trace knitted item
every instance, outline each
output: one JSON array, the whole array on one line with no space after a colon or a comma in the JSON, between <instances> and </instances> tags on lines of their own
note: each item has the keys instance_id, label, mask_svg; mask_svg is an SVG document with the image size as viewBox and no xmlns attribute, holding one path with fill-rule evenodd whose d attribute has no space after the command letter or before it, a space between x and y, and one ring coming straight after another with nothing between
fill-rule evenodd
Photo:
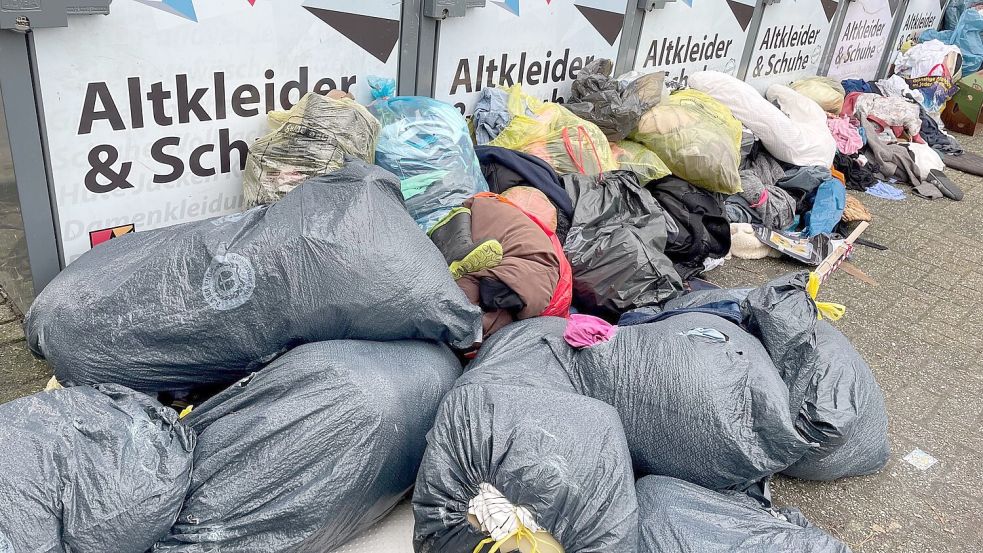
<instances>
[{"instance_id":1,"label":"knitted item","mask_svg":"<svg viewBox=\"0 0 983 553\"><path fill-rule=\"evenodd\" d=\"M772 249L760 241L755 235L752 225L744 223L731 223L731 246L730 255L740 259L762 259L769 256L772 251Z\"/></svg>"},{"instance_id":2,"label":"knitted item","mask_svg":"<svg viewBox=\"0 0 983 553\"><path fill-rule=\"evenodd\" d=\"M842 218L842 221L849 222L872 221L872 215L866 207L861 202L857 197L848 194L846 198L846 202Z\"/></svg>"}]
</instances>

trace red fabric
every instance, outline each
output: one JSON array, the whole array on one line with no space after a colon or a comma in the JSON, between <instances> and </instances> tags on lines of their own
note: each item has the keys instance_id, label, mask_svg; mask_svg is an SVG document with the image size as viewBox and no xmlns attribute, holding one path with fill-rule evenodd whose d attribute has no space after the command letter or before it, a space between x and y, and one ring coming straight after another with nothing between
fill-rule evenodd
<instances>
[{"instance_id":1,"label":"red fabric","mask_svg":"<svg viewBox=\"0 0 983 553\"><path fill-rule=\"evenodd\" d=\"M849 116L853 116L855 109L855 104L861 93L859 92L853 92L846 95L841 113Z\"/></svg>"},{"instance_id":2,"label":"red fabric","mask_svg":"<svg viewBox=\"0 0 983 553\"><path fill-rule=\"evenodd\" d=\"M552 243L559 262L559 279L549 304L542 312L540 316L552 316L569 318L569 311L572 301L572 269L564 253L563 248L554 232L536 217L502 196L489 192L481 192L474 197L494 197L505 203L515 206L545 232Z\"/></svg>"}]
</instances>

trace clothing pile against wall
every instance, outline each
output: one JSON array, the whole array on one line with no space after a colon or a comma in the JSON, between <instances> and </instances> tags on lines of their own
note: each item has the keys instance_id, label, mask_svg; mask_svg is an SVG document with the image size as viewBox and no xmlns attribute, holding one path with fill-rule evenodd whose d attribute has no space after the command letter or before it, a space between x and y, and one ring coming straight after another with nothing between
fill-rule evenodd
<instances>
[{"instance_id":1,"label":"clothing pile against wall","mask_svg":"<svg viewBox=\"0 0 983 553\"><path fill-rule=\"evenodd\" d=\"M611 77L611 63L600 59L581 71L568 107L532 98L519 87L483 90L470 125L455 108L431 99L396 96L392 84L373 80L377 99L365 109L349 99L308 96L290 112L270 114L273 133L257 141L244 187L260 205L241 214L120 237L85 253L42 292L26 317L28 343L69 387L0 406L13 431L0 436L0 496L18 498L0 533L15 549L88 549L109 534L123 551L333 550L387 515L412 490L417 551L509 551L521 546L562 551L717 551L748 543L774 548L845 552L848 547L810 524L799 512L770 505L767 480L777 473L816 481L868 474L884 467L889 453L884 398L869 366L828 319L843 315L839 306L817 302L818 278L809 272L785 276L755 289L686 292L689 283L729 255L758 259L770 255L761 231L827 245L846 224L872 218L853 191L891 198L908 185L920 196L951 196L938 151L953 156L962 150L905 80L836 83L818 78L770 87L765 96L724 73L695 72L688 88L669 93L659 76ZM99 524L106 505L119 506L112 529ZM71 482L71 487L44 485L26 494L22 482ZM932 49L908 56L916 73Z\"/></svg>"}]
</instances>

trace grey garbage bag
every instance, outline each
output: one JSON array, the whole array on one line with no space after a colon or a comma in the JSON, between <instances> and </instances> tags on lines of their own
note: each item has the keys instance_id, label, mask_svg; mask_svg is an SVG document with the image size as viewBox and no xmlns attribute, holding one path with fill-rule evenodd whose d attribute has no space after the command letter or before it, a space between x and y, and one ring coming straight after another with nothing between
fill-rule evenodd
<instances>
[{"instance_id":1,"label":"grey garbage bag","mask_svg":"<svg viewBox=\"0 0 983 553\"><path fill-rule=\"evenodd\" d=\"M661 98L665 74L660 72L643 75L628 82L613 79L611 75L614 68L614 61L607 59L595 59L581 70L572 84L570 98L564 105L577 116L598 126L611 143L625 139L636 128L643 113L658 103Z\"/></svg>"},{"instance_id":2,"label":"grey garbage bag","mask_svg":"<svg viewBox=\"0 0 983 553\"><path fill-rule=\"evenodd\" d=\"M804 479L827 480L873 473L884 467L889 459L888 421L883 394L872 371L846 337L828 322L819 320L816 305L806 290L808 273L799 273L779 277L756 289L703 291L684 296L667 304L667 308L694 307L723 300L740 301L745 324L767 349L789 390L789 411L795 422L796 429L803 438L819 445L782 473Z\"/></svg>"},{"instance_id":3,"label":"grey garbage bag","mask_svg":"<svg viewBox=\"0 0 983 553\"><path fill-rule=\"evenodd\" d=\"M240 553L282 551L330 551L382 519L412 487L426 444L425 436L433 423L441 397L461 373L457 358L444 346L418 341L372 342L343 340L302 345L194 409L185 420L199 435L191 487L179 517L169 536L155 550L166 552L235 551Z\"/></svg>"},{"instance_id":4,"label":"grey garbage bag","mask_svg":"<svg viewBox=\"0 0 983 553\"><path fill-rule=\"evenodd\" d=\"M815 358L818 369L801 408L796 424L802 434L819 442L821 446L782 472L793 477L814 480L831 480L874 473L885 467L890 457L887 413L883 394L870 368L846 337L832 325L824 321L819 321L816 330Z\"/></svg>"},{"instance_id":5,"label":"grey garbage bag","mask_svg":"<svg viewBox=\"0 0 983 553\"><path fill-rule=\"evenodd\" d=\"M451 278L443 256L404 210L397 180L390 173L359 161L352 161L339 171L309 180L274 205L258 207L240 214L127 235L96 247L66 268L38 297L26 316L26 331L32 351L48 360L63 385L115 382L143 391L180 390L208 384L231 384L277 355L301 343L348 338L377 340L428 339L467 348L481 336L480 311L470 303Z\"/></svg>"},{"instance_id":6,"label":"grey garbage bag","mask_svg":"<svg viewBox=\"0 0 983 553\"><path fill-rule=\"evenodd\" d=\"M850 553L849 547L813 525L797 509L766 510L755 500L744 494L733 492L720 493L672 478L648 476L637 481L637 494L639 505L639 552L651 553Z\"/></svg>"},{"instance_id":7,"label":"grey garbage bag","mask_svg":"<svg viewBox=\"0 0 983 553\"><path fill-rule=\"evenodd\" d=\"M750 292L743 306L749 329L759 337L772 356L789 389L790 407L801 435L820 446L786 471L790 475L806 479L826 480L872 473L884 467L889 459L888 423L883 394L870 368L845 336L828 323L819 320L816 305L806 290L808 272L780 277Z\"/></svg>"},{"instance_id":8,"label":"grey garbage bag","mask_svg":"<svg viewBox=\"0 0 983 553\"><path fill-rule=\"evenodd\" d=\"M149 397L117 385L100 385L93 387L77 387L38 393L0 406L0 548L3 552L90 552L145 553L176 521L191 478L195 434L179 423L177 413Z\"/></svg>"},{"instance_id":9,"label":"grey garbage bag","mask_svg":"<svg viewBox=\"0 0 983 553\"><path fill-rule=\"evenodd\" d=\"M788 410L788 392L771 360L759 341L736 325L720 317L704 313L682 313L658 322L621 327L613 340L576 351L560 341L549 340L556 356L565 361L577 391L615 406L623 421L637 474L653 474L675 477L713 489L744 489L763 478L784 470L802 457L811 446L797 434Z\"/></svg>"},{"instance_id":10,"label":"grey garbage bag","mask_svg":"<svg viewBox=\"0 0 983 553\"><path fill-rule=\"evenodd\" d=\"M560 391L570 393L577 393L563 364L556 358L546 340L550 337L562 339L567 323L567 319L556 317L537 317L511 323L498 331L482 344L476 356L467 366L464 374L456 383L456 387L472 384L505 384Z\"/></svg>"},{"instance_id":11,"label":"grey garbage bag","mask_svg":"<svg viewBox=\"0 0 983 553\"><path fill-rule=\"evenodd\" d=\"M470 385L453 389L442 402L417 481L413 501L416 522L414 544L418 553L473 552L481 543L485 552L491 550L494 542L504 542L520 522L536 535L540 552L552 551L550 536L568 553L636 553L637 517L633 474L622 425L614 410L600 402L580 395L509 385ZM497 530L491 519L499 515Z\"/></svg>"},{"instance_id":12,"label":"grey garbage bag","mask_svg":"<svg viewBox=\"0 0 983 553\"><path fill-rule=\"evenodd\" d=\"M250 207L275 202L308 178L328 173L341 168L347 155L373 163L380 124L364 107L350 99L334 99L312 92L305 95L288 112L270 112L269 119L274 130L256 141L250 146L243 178L243 191L246 205Z\"/></svg>"},{"instance_id":13,"label":"grey garbage bag","mask_svg":"<svg viewBox=\"0 0 983 553\"><path fill-rule=\"evenodd\" d=\"M624 311L642 306L660 303L681 293L682 283L671 262L664 254L667 236L665 213L651 193L639 184L635 175L627 171L611 171L596 176L567 174L560 179L574 203L574 213L564 249L572 268L574 279L574 304L583 311L615 320Z\"/></svg>"}]
</instances>

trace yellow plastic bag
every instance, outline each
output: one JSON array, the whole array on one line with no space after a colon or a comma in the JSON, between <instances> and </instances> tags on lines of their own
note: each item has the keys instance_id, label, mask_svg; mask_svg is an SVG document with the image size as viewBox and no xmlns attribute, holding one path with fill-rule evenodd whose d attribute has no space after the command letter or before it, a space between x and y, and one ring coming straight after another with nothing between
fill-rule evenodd
<instances>
[{"instance_id":1,"label":"yellow plastic bag","mask_svg":"<svg viewBox=\"0 0 983 553\"><path fill-rule=\"evenodd\" d=\"M666 100L643 115L637 129L631 138L655 152L674 174L696 186L715 192L731 195L742 191L739 170L742 126L726 106L704 93L693 90L681 90L670 95Z\"/></svg>"},{"instance_id":2,"label":"yellow plastic bag","mask_svg":"<svg viewBox=\"0 0 983 553\"><path fill-rule=\"evenodd\" d=\"M543 159L561 174L575 173L595 175L605 171L616 170L619 166L612 154L606 137L597 126L574 115L560 104L544 102L523 93L520 84L509 88L509 110L514 118L490 145L502 147L523 152Z\"/></svg>"},{"instance_id":3,"label":"yellow plastic bag","mask_svg":"<svg viewBox=\"0 0 983 553\"><path fill-rule=\"evenodd\" d=\"M821 106L823 110L834 115L838 115L841 111L845 96L845 91L840 82L827 77L816 76L801 79L792 83L789 87L797 92L811 99Z\"/></svg>"},{"instance_id":4,"label":"yellow plastic bag","mask_svg":"<svg viewBox=\"0 0 983 553\"><path fill-rule=\"evenodd\" d=\"M612 153L619 164L620 169L634 172L643 186L650 182L664 177L672 173L656 153L643 145L630 140L624 140L610 145Z\"/></svg>"}]
</instances>

